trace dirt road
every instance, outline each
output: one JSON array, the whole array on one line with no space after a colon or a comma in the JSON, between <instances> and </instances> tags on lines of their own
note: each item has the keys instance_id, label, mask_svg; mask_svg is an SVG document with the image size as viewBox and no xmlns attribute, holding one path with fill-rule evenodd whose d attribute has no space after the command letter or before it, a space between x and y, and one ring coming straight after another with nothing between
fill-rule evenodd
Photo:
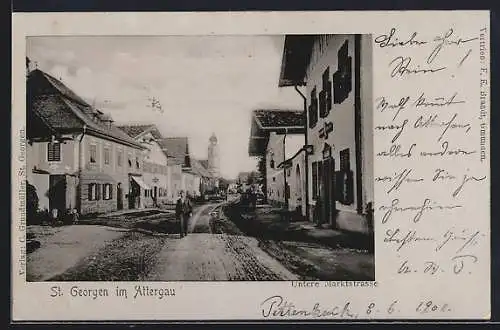
<instances>
[{"instance_id":1,"label":"dirt road","mask_svg":"<svg viewBox=\"0 0 500 330\"><path fill-rule=\"evenodd\" d=\"M188 235L183 238L170 240L158 253L156 266L148 274L145 280L158 281L173 281L184 280L191 281L200 280L204 281L213 280L223 281L228 280L295 280L299 278L289 271L282 265L259 248L257 239L251 237L236 235L217 229L213 222L216 220L220 222L223 215L220 211L220 204L211 204L201 206L196 210L188 226Z\"/></svg>"}]
</instances>

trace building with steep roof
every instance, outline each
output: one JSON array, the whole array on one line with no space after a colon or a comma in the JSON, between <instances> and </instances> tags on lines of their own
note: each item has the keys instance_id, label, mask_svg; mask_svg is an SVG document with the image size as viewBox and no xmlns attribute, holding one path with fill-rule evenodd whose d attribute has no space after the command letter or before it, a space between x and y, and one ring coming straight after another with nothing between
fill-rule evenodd
<instances>
[{"instance_id":1,"label":"building with steep roof","mask_svg":"<svg viewBox=\"0 0 500 330\"><path fill-rule=\"evenodd\" d=\"M255 157L261 157L265 158L266 168L264 190L266 192L268 202L281 206L288 209L296 209L302 202L305 198L290 200L291 195L295 196L295 192L291 193L291 188L289 180L287 180L286 169L278 166L292 156L304 147L305 119L305 115L303 111L299 110L277 109L259 109L252 112L251 127L249 143L249 155ZM298 212L303 212L301 208Z\"/></svg>"},{"instance_id":2,"label":"building with steep roof","mask_svg":"<svg viewBox=\"0 0 500 330\"><path fill-rule=\"evenodd\" d=\"M27 77L27 107L26 111L27 129L27 181L36 188L40 207L51 211L56 209L60 216L71 209L76 209L82 214L107 212L120 209L141 207L141 192L147 188L142 179L143 153L144 147L124 132L114 125L112 118L89 104L59 80L40 70L36 69L30 71Z\"/></svg>"},{"instance_id":3,"label":"building with steep roof","mask_svg":"<svg viewBox=\"0 0 500 330\"><path fill-rule=\"evenodd\" d=\"M194 159L191 158L189 147L189 139L186 137L167 137L159 140L158 141L164 152L166 152L169 158L169 163L179 165L181 169L180 173L175 172L175 181L180 180L179 185L179 191L183 190L193 198L197 198L201 196L200 188L201 186L202 178L197 171L193 169L193 163Z\"/></svg>"},{"instance_id":4,"label":"building with steep roof","mask_svg":"<svg viewBox=\"0 0 500 330\"><path fill-rule=\"evenodd\" d=\"M150 187L150 191L145 191L143 198L145 206L159 206L163 204L171 204L175 203L181 184L182 165L173 160L165 146L161 141L163 138L161 133L155 124L135 124L137 125L130 124L118 127L132 137L146 149L143 168L143 178L146 184ZM174 179L178 176L178 180Z\"/></svg>"},{"instance_id":5,"label":"building with steep roof","mask_svg":"<svg viewBox=\"0 0 500 330\"><path fill-rule=\"evenodd\" d=\"M307 115L305 121L307 154L305 152L307 205L309 218L320 224L329 224L334 228L364 232L369 232L373 218L374 177L373 170L373 118L372 73L372 39L370 35L287 35L285 39L279 81L279 87L294 86L303 99L304 111ZM299 86L304 89L304 94L300 91ZM291 162L286 162L285 167L289 166Z\"/></svg>"}]
</instances>

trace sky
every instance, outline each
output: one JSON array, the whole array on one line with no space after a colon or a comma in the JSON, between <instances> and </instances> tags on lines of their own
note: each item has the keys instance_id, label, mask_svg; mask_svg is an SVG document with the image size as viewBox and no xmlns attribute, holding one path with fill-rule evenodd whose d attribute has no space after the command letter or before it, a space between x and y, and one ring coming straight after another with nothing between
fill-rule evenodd
<instances>
[{"instance_id":1,"label":"sky","mask_svg":"<svg viewBox=\"0 0 500 330\"><path fill-rule=\"evenodd\" d=\"M58 37L30 37L27 41L27 55L39 68L59 79L79 95L102 111L111 115L117 124L156 124L163 136L188 136L191 155L202 160L207 158L208 139L213 132L219 140L221 172L224 177L235 178L239 172L256 170L256 160L248 156L251 111L255 109L274 108L301 110L302 100L293 87L279 88L278 83L283 48L284 36L112 36L106 37L84 36ZM162 111L151 106L151 98L157 99L161 105Z\"/></svg>"}]
</instances>

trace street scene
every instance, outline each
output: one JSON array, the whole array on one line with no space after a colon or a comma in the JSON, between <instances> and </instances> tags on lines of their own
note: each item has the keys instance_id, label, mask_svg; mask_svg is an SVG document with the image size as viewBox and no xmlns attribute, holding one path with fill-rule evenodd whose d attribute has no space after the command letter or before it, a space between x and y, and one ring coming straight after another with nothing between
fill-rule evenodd
<instances>
[{"instance_id":1,"label":"street scene","mask_svg":"<svg viewBox=\"0 0 500 330\"><path fill-rule=\"evenodd\" d=\"M31 37L27 39L26 70L27 103L26 252L26 281L288 281L292 280L375 281L373 222L373 155L371 81L371 37L363 35L282 36L102 37Z\"/></svg>"}]
</instances>

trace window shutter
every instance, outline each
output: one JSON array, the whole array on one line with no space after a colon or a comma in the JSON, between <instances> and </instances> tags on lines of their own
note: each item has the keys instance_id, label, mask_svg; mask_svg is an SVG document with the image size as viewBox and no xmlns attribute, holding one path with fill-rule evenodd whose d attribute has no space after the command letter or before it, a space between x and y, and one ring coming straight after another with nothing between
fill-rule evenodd
<instances>
[{"instance_id":1,"label":"window shutter","mask_svg":"<svg viewBox=\"0 0 500 330\"><path fill-rule=\"evenodd\" d=\"M92 191L92 184L88 184L88 194L87 199L89 200L93 200Z\"/></svg>"},{"instance_id":2,"label":"window shutter","mask_svg":"<svg viewBox=\"0 0 500 330\"><path fill-rule=\"evenodd\" d=\"M317 162L313 162L312 165L312 189L313 197L312 195L313 200L316 200L317 198L317 183L318 185L317 178Z\"/></svg>"},{"instance_id":3,"label":"window shutter","mask_svg":"<svg viewBox=\"0 0 500 330\"><path fill-rule=\"evenodd\" d=\"M336 171L334 176L335 178L335 184L334 186L335 190L336 198L340 203L345 204L343 189L344 185L343 178L343 172L341 171Z\"/></svg>"},{"instance_id":4,"label":"window shutter","mask_svg":"<svg viewBox=\"0 0 500 330\"><path fill-rule=\"evenodd\" d=\"M354 200L354 190L353 171L348 170L346 174L346 204L351 205L349 204L353 204Z\"/></svg>"},{"instance_id":5,"label":"window shutter","mask_svg":"<svg viewBox=\"0 0 500 330\"><path fill-rule=\"evenodd\" d=\"M327 91L326 89L327 94L326 97L327 111L329 112L332 108L332 82L330 81L328 81L327 86Z\"/></svg>"},{"instance_id":6,"label":"window shutter","mask_svg":"<svg viewBox=\"0 0 500 330\"><path fill-rule=\"evenodd\" d=\"M326 100L326 90L325 92L324 90L319 93L319 108L320 116L321 118L325 118L328 114Z\"/></svg>"},{"instance_id":7,"label":"window shutter","mask_svg":"<svg viewBox=\"0 0 500 330\"><path fill-rule=\"evenodd\" d=\"M333 74L334 88L334 103L339 104L343 102L348 96L352 89L352 57L348 55L348 41L346 40L342 47L338 50L338 66L337 71Z\"/></svg>"},{"instance_id":8,"label":"window shutter","mask_svg":"<svg viewBox=\"0 0 500 330\"><path fill-rule=\"evenodd\" d=\"M311 103L308 108L309 118L309 128L313 128L315 125L314 121L313 123L314 117L312 116L314 116L313 112L314 108L313 110L313 106Z\"/></svg>"},{"instance_id":9,"label":"window shutter","mask_svg":"<svg viewBox=\"0 0 500 330\"><path fill-rule=\"evenodd\" d=\"M95 188L96 194L96 200L100 200L101 192L101 184L95 184L96 190Z\"/></svg>"},{"instance_id":10,"label":"window shutter","mask_svg":"<svg viewBox=\"0 0 500 330\"><path fill-rule=\"evenodd\" d=\"M350 151L348 147L347 149L340 150L340 170L343 171L348 171L351 169L350 166Z\"/></svg>"},{"instance_id":11,"label":"window shutter","mask_svg":"<svg viewBox=\"0 0 500 330\"><path fill-rule=\"evenodd\" d=\"M311 92L311 96L310 115L310 128L314 128L316 126L318 119L318 101L316 93L316 88L315 86Z\"/></svg>"},{"instance_id":12,"label":"window shutter","mask_svg":"<svg viewBox=\"0 0 500 330\"><path fill-rule=\"evenodd\" d=\"M320 109L320 113L322 113L322 118L326 117L329 113L332 107L332 85L330 79L330 74L329 67L327 67L324 72L322 76L322 90L323 96L320 95L320 101L324 104L322 109L321 105L320 103ZM321 100L323 97L323 102L322 100Z\"/></svg>"},{"instance_id":13,"label":"window shutter","mask_svg":"<svg viewBox=\"0 0 500 330\"><path fill-rule=\"evenodd\" d=\"M61 148L60 143L56 142L55 143L51 143L49 142L47 146L47 161L60 161L61 159Z\"/></svg>"}]
</instances>

